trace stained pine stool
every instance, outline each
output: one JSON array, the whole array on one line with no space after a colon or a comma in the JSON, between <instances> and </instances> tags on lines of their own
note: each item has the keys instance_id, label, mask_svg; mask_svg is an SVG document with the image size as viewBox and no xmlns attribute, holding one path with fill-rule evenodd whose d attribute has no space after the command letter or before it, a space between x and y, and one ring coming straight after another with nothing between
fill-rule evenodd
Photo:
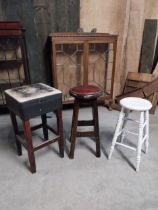
<instances>
[{"instance_id":1,"label":"stained pine stool","mask_svg":"<svg viewBox=\"0 0 158 210\"><path fill-rule=\"evenodd\" d=\"M22 149L21 144L27 149L30 165L30 169L32 173L36 173L36 168L35 157L34 152L54 142L58 141L60 154L61 157L64 157L63 129L62 118L62 93L58 90L47 85L40 83L35 84L23 86L10 89L6 90L5 93L7 105L9 110L15 134L16 140L17 152L19 156L22 155ZM43 127L44 140L41 144L37 146L33 146L32 137L32 131ZM57 129L52 128L51 126L47 125L47 120L46 113L55 111L57 119ZM30 119L37 116L41 116L42 123L35 126L31 128L30 123ZM16 115L20 117L22 121L23 125L24 132L21 132L19 129L16 117ZM54 138L50 140L48 138L48 129L56 134ZM23 133L25 134L25 139L20 135Z\"/></svg>"},{"instance_id":2,"label":"stained pine stool","mask_svg":"<svg viewBox=\"0 0 158 210\"><path fill-rule=\"evenodd\" d=\"M116 129L113 137L111 149L108 158L110 159L112 155L115 145L119 145L132 150L136 151L137 155L136 156L137 161L136 166L136 171L139 171L140 162L141 158L141 152L143 144L145 144L145 148L146 154L148 150L149 132L149 110L150 110L152 106L151 102L145 99L134 97L128 97L121 100L120 99L120 103L122 107L119 117L116 127ZM124 141L125 133L129 133L138 136L137 146L136 148L132 146L127 145ZM126 125L129 120L134 122L138 124L139 131L137 133L126 129ZM140 117L139 121L137 121L131 118L129 118L129 114L131 111L135 111L138 113L140 113Z\"/></svg>"},{"instance_id":3,"label":"stained pine stool","mask_svg":"<svg viewBox=\"0 0 158 210\"><path fill-rule=\"evenodd\" d=\"M70 142L71 140L70 152L69 156L71 159L74 158L74 153L75 147L76 137L95 137L96 141L96 156L99 157L100 157L100 145L99 130L98 113L97 98L102 95L103 92L102 91L99 87L90 85L88 86L80 86L74 87L71 89L70 90L70 95L74 97L75 99L74 104L72 122L71 133ZM81 104L87 104L91 106L92 106L92 110L93 118L92 120L78 120L79 109ZM91 131L77 131L77 126L93 126L95 130Z\"/></svg>"}]
</instances>

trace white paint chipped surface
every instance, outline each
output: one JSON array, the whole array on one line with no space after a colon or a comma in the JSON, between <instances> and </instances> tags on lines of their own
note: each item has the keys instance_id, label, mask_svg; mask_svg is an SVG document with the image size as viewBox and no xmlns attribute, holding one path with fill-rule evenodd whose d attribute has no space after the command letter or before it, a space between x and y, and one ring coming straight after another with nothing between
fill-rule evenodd
<instances>
[{"instance_id":1,"label":"white paint chipped surface","mask_svg":"<svg viewBox=\"0 0 158 210\"><path fill-rule=\"evenodd\" d=\"M5 89L5 93L12 97L13 98L20 103L23 103L31 100L43 98L44 97L53 95L63 93L59 90L42 83L36 83L38 84L28 85L27 85L10 89L6 90Z\"/></svg>"}]
</instances>

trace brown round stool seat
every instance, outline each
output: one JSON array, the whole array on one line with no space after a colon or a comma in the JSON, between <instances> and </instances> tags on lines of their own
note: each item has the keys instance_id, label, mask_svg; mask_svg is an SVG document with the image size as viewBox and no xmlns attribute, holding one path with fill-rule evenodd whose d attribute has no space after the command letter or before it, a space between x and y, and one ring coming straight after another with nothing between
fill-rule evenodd
<instances>
[{"instance_id":1,"label":"brown round stool seat","mask_svg":"<svg viewBox=\"0 0 158 210\"><path fill-rule=\"evenodd\" d=\"M98 97L102 95L103 93L103 92L99 87L92 85L88 85L86 86L79 86L71 88L69 92L70 92L70 95L76 98L85 99L85 100L88 99L93 99Z\"/></svg>"},{"instance_id":2,"label":"brown round stool seat","mask_svg":"<svg viewBox=\"0 0 158 210\"><path fill-rule=\"evenodd\" d=\"M98 113L97 98L102 95L103 92L99 87L91 85L88 85L84 86L80 86L74 87L70 89L70 95L74 97L75 98L73 112L70 141L71 141L70 152L69 156L70 158L74 158L75 143L76 143L76 137L95 137L96 145L96 156L99 157L100 157L100 145L99 130ZM91 106L92 108L92 120L78 120L78 116L80 107L80 105L84 103L85 103ZM77 131L77 127L79 126L93 126L94 129L91 131Z\"/></svg>"}]
</instances>

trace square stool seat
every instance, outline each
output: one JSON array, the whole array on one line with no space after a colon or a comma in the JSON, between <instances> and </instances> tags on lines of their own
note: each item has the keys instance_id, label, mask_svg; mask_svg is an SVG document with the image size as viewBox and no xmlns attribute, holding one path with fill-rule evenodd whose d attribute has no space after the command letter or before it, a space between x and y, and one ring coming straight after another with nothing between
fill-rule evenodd
<instances>
[{"instance_id":1,"label":"square stool seat","mask_svg":"<svg viewBox=\"0 0 158 210\"><path fill-rule=\"evenodd\" d=\"M62 158L64 156L63 143L63 136L62 113L62 92L59 90L49 86L42 83L36 83L38 84L27 85L6 90L5 93L7 105L9 110L15 134L17 147L18 155L22 154L21 144L27 149L29 158L31 171L32 173L36 172L36 166L35 162L34 151L42 148L58 140L60 154ZM38 128L43 128L44 139L43 143L33 148L32 137L32 130L40 129ZM55 111L57 119L57 130L47 125L47 120L46 113ZM23 123L24 132L25 136L24 140L20 135L21 132L19 131L16 116L17 115L20 117ZM42 124L37 125L31 128L29 120L37 116L41 116ZM55 138L51 140L48 139L48 129L52 131L52 132L56 134Z\"/></svg>"},{"instance_id":2,"label":"square stool seat","mask_svg":"<svg viewBox=\"0 0 158 210\"><path fill-rule=\"evenodd\" d=\"M57 109L62 108L62 93L61 91L49 86L42 83L36 83L38 84L27 85L10 89L6 90L5 93L8 108L12 111L22 119L24 120L32 118L52 111Z\"/></svg>"}]
</instances>

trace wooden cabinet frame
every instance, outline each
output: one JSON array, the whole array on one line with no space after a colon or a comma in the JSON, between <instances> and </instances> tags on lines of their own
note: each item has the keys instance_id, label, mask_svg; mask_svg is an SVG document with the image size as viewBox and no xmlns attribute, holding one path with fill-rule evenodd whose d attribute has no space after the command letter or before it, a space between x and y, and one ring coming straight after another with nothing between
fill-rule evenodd
<instances>
[{"instance_id":1,"label":"wooden cabinet frame","mask_svg":"<svg viewBox=\"0 0 158 210\"><path fill-rule=\"evenodd\" d=\"M0 112L6 109L6 103L4 93L5 89L9 89L10 88L19 86L30 83L29 69L27 55L25 37L25 30L20 22L0 22Z\"/></svg>"},{"instance_id":2,"label":"wooden cabinet frame","mask_svg":"<svg viewBox=\"0 0 158 210\"><path fill-rule=\"evenodd\" d=\"M61 89L59 90L64 91L59 86L59 80L57 72L57 54L58 54L57 50L57 46L60 45L69 45L67 44L74 45L82 45L83 47L83 54L82 52L83 58L83 79L82 84L85 85L89 84L88 75L89 77L89 64L90 48L90 44L98 45L101 44L105 44L108 46L112 45L112 49L113 53L112 57L113 57L112 61L111 74L111 78L110 91L106 96L106 90L103 88L105 95L99 99L105 100L103 99L112 99L114 90L113 91L114 85L115 68L116 62L116 57L117 39L117 35L113 35L105 33L87 33L67 32L63 32L61 33L51 33L49 37L50 37L51 41L51 49L52 51L51 55L52 69L52 85L56 88ZM62 102L67 103L72 103L72 101L70 100L65 100Z\"/></svg>"}]
</instances>

